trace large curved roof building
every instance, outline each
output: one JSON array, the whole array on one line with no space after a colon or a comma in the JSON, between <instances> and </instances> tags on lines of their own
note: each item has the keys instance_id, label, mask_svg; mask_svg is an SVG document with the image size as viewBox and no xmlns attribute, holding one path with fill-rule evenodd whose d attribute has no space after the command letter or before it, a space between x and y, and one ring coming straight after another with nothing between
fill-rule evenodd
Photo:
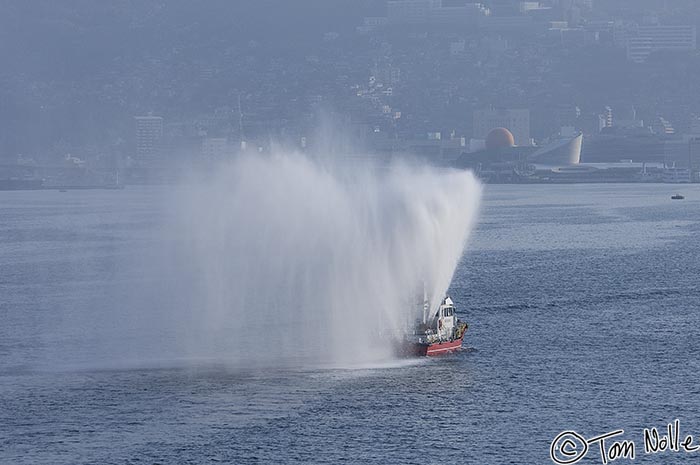
<instances>
[{"instance_id":1,"label":"large curved roof building","mask_svg":"<svg viewBox=\"0 0 700 465\"><path fill-rule=\"evenodd\" d=\"M581 159L581 154L583 135L580 133L572 138L563 138L555 141L536 150L527 156L527 161L534 164L560 166L571 165L576 165L580 163Z\"/></svg>"},{"instance_id":2,"label":"large curved roof building","mask_svg":"<svg viewBox=\"0 0 700 465\"><path fill-rule=\"evenodd\" d=\"M581 159L581 152L583 135L579 133L570 137L561 138L541 147L533 146L516 146L511 132L506 128L495 128L490 131L487 136L484 149L469 153L463 153L456 161L456 165L461 168L469 168L483 174L492 179L511 180L532 174L537 170L546 170L559 167L566 167L579 164Z\"/></svg>"}]
</instances>

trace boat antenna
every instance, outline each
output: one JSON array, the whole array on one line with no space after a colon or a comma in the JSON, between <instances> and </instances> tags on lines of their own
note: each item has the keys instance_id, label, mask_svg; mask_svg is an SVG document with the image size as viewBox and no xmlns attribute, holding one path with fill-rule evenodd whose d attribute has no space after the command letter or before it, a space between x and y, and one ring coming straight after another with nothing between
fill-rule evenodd
<instances>
[{"instance_id":1,"label":"boat antenna","mask_svg":"<svg viewBox=\"0 0 700 465\"><path fill-rule=\"evenodd\" d=\"M247 144L245 139L243 122L244 120L244 115L242 109L241 97L241 93L239 91L238 96L238 101L239 123L239 133L241 148L243 150L245 150Z\"/></svg>"}]
</instances>

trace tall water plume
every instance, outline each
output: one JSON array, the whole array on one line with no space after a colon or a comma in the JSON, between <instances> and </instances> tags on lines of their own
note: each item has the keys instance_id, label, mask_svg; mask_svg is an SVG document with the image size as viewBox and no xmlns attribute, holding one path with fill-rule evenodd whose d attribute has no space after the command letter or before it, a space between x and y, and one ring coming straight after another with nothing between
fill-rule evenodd
<instances>
[{"instance_id":1,"label":"tall water plume","mask_svg":"<svg viewBox=\"0 0 700 465\"><path fill-rule=\"evenodd\" d=\"M187 352L196 357L212 357L239 365L268 364L349 364L375 361L391 357L389 339L380 338L377 332L400 328L415 316L412 298L423 281L435 307L447 289L461 257L478 210L480 186L470 173L398 163L382 169L368 165L328 165L301 155L281 152L273 155L243 157L226 166L204 186L186 188L178 205L177 239L171 257L178 288L174 291L187 310L174 317L184 321Z\"/></svg>"}]
</instances>

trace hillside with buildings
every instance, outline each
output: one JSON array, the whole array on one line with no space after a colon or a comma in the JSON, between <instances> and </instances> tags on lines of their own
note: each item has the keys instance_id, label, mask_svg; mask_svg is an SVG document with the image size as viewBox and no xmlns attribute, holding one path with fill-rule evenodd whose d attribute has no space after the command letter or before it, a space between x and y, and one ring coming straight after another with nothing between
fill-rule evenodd
<instances>
[{"instance_id":1,"label":"hillside with buildings","mask_svg":"<svg viewBox=\"0 0 700 465\"><path fill-rule=\"evenodd\" d=\"M646 162L693 169L694 138L700 135L700 94L697 90L700 60L696 39L700 16L697 2L650 0L548 0L536 1L488 0L478 3L455 0L412 0L212 2L207 10L190 1L51 2L36 0L9 4L0 21L0 121L0 157L5 165L56 166L80 160L82 165L105 170L129 170L145 180L175 164L225 159L245 150L267 151L272 140L307 151L328 143L317 129L329 124L343 129L344 136L330 142L343 152L351 149L384 159L406 151L442 164L479 149L491 129L504 126L513 134L516 147L545 147L570 135L583 134L582 162Z\"/></svg>"}]
</instances>

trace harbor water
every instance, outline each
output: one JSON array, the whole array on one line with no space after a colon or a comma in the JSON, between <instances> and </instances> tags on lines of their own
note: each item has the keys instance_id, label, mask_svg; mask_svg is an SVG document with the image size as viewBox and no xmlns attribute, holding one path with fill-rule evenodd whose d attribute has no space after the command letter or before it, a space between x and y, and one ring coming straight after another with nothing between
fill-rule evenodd
<instances>
[{"instance_id":1,"label":"harbor water","mask_svg":"<svg viewBox=\"0 0 700 465\"><path fill-rule=\"evenodd\" d=\"M119 191L21 191L0 193L0 464L137 464L261 463L550 464L550 447L557 434L569 430L588 438L618 430L637 445L635 461L622 458L614 463L698 463L700 452L668 451L645 455L643 430L656 427L664 435L668 424L679 419L681 439L688 433L700 444L700 337L700 185L631 185L485 186L477 224L449 290L461 317L470 323L462 353L443 357L352 366L261 366L168 357L182 328L169 325L165 309L157 320L132 309L133 289L153 289L152 302L167 302L167 286L151 273L145 274L172 187L134 187ZM602 463L597 444L593 444L582 464ZM105 340L115 325L121 330L119 340ZM686 200L670 199L678 189ZM118 323L127 312L129 325Z\"/></svg>"}]
</instances>

